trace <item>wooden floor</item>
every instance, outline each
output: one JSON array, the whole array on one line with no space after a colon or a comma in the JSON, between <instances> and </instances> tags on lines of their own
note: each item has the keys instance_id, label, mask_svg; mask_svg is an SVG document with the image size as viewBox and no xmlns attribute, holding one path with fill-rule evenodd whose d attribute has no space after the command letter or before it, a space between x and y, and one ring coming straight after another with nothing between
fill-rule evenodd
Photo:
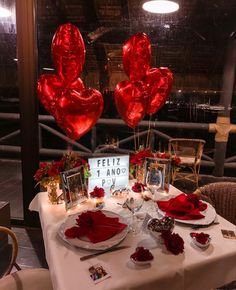
<instances>
[{"instance_id":1,"label":"wooden floor","mask_svg":"<svg viewBox=\"0 0 236 290\"><path fill-rule=\"evenodd\" d=\"M21 163L19 160L6 160L0 159L0 200L2 201L6 201L10 202L11 218L23 219L23 215L22 186Z\"/></svg>"}]
</instances>

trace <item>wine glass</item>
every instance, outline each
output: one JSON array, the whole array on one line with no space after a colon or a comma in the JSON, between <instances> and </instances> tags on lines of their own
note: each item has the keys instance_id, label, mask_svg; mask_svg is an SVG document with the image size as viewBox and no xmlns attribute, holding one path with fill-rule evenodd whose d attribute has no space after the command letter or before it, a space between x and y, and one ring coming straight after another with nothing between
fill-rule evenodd
<instances>
[{"instance_id":1,"label":"wine glass","mask_svg":"<svg viewBox=\"0 0 236 290\"><path fill-rule=\"evenodd\" d=\"M160 188L162 188L164 179L163 178L163 174L159 167L158 163L151 163L148 168L146 176L146 183L148 190L152 193L153 197L154 201L155 200L155 196Z\"/></svg>"},{"instance_id":2,"label":"wine glass","mask_svg":"<svg viewBox=\"0 0 236 290\"><path fill-rule=\"evenodd\" d=\"M143 193L138 193L131 191L128 196L126 200L125 204L130 211L131 211L132 215L131 229L134 234L138 233L137 222L135 214L137 212L140 210L143 204L144 200L142 194Z\"/></svg>"}]
</instances>

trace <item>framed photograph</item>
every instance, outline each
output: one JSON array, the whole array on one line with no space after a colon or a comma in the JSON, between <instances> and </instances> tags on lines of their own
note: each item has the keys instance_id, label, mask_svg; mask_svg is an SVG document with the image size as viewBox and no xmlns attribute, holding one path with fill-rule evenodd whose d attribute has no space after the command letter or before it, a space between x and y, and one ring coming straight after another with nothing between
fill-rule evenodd
<instances>
[{"instance_id":1,"label":"framed photograph","mask_svg":"<svg viewBox=\"0 0 236 290\"><path fill-rule=\"evenodd\" d=\"M151 192L155 193L156 192L164 192L168 193L169 191L170 175L171 164L171 160L169 159L153 158L146 158L145 163L145 170L144 179L145 183Z\"/></svg>"},{"instance_id":2,"label":"framed photograph","mask_svg":"<svg viewBox=\"0 0 236 290\"><path fill-rule=\"evenodd\" d=\"M94 284L96 284L110 277L112 277L111 276L105 268L100 264L97 264L90 266L88 270L89 271L89 275Z\"/></svg>"},{"instance_id":3,"label":"framed photograph","mask_svg":"<svg viewBox=\"0 0 236 290\"><path fill-rule=\"evenodd\" d=\"M84 166L80 166L67 171L62 172L61 175L64 199L65 203L66 210L67 210L86 200L88 198L86 182L85 183L84 172Z\"/></svg>"}]
</instances>

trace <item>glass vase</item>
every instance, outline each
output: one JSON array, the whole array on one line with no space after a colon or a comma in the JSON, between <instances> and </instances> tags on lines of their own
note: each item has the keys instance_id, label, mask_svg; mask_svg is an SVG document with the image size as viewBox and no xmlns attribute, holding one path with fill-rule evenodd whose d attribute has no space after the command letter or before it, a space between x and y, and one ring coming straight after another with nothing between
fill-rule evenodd
<instances>
[{"instance_id":1,"label":"glass vase","mask_svg":"<svg viewBox=\"0 0 236 290\"><path fill-rule=\"evenodd\" d=\"M59 187L59 185L58 181L59 180L53 179L49 181L48 181L46 186L48 195L49 202L52 204L57 204L58 202L58 196L57 191Z\"/></svg>"},{"instance_id":2,"label":"glass vase","mask_svg":"<svg viewBox=\"0 0 236 290\"><path fill-rule=\"evenodd\" d=\"M144 179L145 169L143 165L137 165L136 168L136 181L140 183L144 183Z\"/></svg>"}]
</instances>

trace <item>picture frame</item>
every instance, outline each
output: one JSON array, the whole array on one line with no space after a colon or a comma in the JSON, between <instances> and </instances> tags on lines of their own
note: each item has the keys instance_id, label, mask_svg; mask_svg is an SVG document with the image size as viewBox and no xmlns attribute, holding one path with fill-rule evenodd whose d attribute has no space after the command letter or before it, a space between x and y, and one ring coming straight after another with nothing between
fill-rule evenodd
<instances>
[{"instance_id":1,"label":"picture frame","mask_svg":"<svg viewBox=\"0 0 236 290\"><path fill-rule=\"evenodd\" d=\"M71 169L67 171L61 172L62 187L65 205L66 211L67 211L75 206L80 203L84 202L88 198L87 187L85 180L84 173L84 165Z\"/></svg>"},{"instance_id":2,"label":"picture frame","mask_svg":"<svg viewBox=\"0 0 236 290\"><path fill-rule=\"evenodd\" d=\"M152 191L168 193L169 191L170 178L171 168L171 160L169 159L155 158L149 157L145 159L145 165L144 182L150 189Z\"/></svg>"}]
</instances>

